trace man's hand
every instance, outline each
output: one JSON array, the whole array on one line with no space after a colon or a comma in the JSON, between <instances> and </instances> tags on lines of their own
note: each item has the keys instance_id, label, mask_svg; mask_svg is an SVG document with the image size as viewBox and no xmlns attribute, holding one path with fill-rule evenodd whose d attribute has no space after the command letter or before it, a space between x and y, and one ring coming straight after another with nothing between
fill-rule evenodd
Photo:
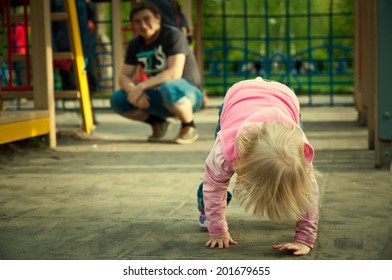
<instances>
[{"instance_id":1,"label":"man's hand","mask_svg":"<svg viewBox=\"0 0 392 280\"><path fill-rule=\"evenodd\" d=\"M236 245L237 243L237 241L233 240L228 232L224 236L210 237L210 238L206 243L205 245L206 247L215 248L217 245L219 249L225 248L229 248L231 244L232 245Z\"/></svg>"},{"instance_id":2,"label":"man's hand","mask_svg":"<svg viewBox=\"0 0 392 280\"><path fill-rule=\"evenodd\" d=\"M309 253L311 249L310 247L302 243L293 241L295 242L285 242L276 244L272 246L275 249L277 249L281 251L285 250L290 251L295 255L299 256L301 255L305 255Z\"/></svg>"},{"instance_id":3,"label":"man's hand","mask_svg":"<svg viewBox=\"0 0 392 280\"><path fill-rule=\"evenodd\" d=\"M139 109L144 110L142 109L146 109L150 106L149 101L149 97L143 92L143 88L139 86L132 86L127 92L127 100L133 105Z\"/></svg>"}]
</instances>

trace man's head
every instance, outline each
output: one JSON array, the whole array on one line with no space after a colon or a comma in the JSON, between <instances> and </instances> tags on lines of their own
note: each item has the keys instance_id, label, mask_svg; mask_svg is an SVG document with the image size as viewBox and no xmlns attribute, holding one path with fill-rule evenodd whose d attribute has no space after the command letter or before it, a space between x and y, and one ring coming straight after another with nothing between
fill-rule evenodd
<instances>
[{"instance_id":1,"label":"man's head","mask_svg":"<svg viewBox=\"0 0 392 280\"><path fill-rule=\"evenodd\" d=\"M154 4L149 1L140 1L134 5L130 13L130 20L135 31L138 35L142 36L144 40L148 43L152 41L160 30L161 26L161 16L158 8Z\"/></svg>"}]
</instances>

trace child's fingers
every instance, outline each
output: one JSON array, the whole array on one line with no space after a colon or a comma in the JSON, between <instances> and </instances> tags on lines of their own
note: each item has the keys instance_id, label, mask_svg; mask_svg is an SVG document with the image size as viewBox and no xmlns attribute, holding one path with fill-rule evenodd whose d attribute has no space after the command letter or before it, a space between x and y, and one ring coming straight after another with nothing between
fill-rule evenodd
<instances>
[{"instance_id":1,"label":"child's fingers","mask_svg":"<svg viewBox=\"0 0 392 280\"><path fill-rule=\"evenodd\" d=\"M286 250L292 251L296 251L300 249L300 247L296 245L292 244L288 244L286 247Z\"/></svg>"},{"instance_id":2,"label":"child's fingers","mask_svg":"<svg viewBox=\"0 0 392 280\"><path fill-rule=\"evenodd\" d=\"M278 249L283 248L281 247L285 245L281 243L277 244L275 244L272 246L274 249Z\"/></svg>"},{"instance_id":3,"label":"child's fingers","mask_svg":"<svg viewBox=\"0 0 392 280\"><path fill-rule=\"evenodd\" d=\"M297 243L294 243L288 242L286 243L282 243L274 244L272 247L281 251L285 250L290 251L294 254L293 255L299 256L300 255L305 255L309 253L310 249L309 247L305 245L301 245Z\"/></svg>"},{"instance_id":4,"label":"child's fingers","mask_svg":"<svg viewBox=\"0 0 392 280\"><path fill-rule=\"evenodd\" d=\"M301 249L294 251L293 254L294 255L298 256L307 254L308 252L302 249Z\"/></svg>"},{"instance_id":5,"label":"child's fingers","mask_svg":"<svg viewBox=\"0 0 392 280\"><path fill-rule=\"evenodd\" d=\"M237 241L236 241L231 238L230 237L229 244L236 245L237 243Z\"/></svg>"},{"instance_id":6,"label":"child's fingers","mask_svg":"<svg viewBox=\"0 0 392 280\"><path fill-rule=\"evenodd\" d=\"M215 239L210 239L210 241L209 239L205 245L206 247L215 248L217 244L219 247L218 241Z\"/></svg>"},{"instance_id":7,"label":"child's fingers","mask_svg":"<svg viewBox=\"0 0 392 280\"><path fill-rule=\"evenodd\" d=\"M213 248L218 247L219 249L228 248L230 247L230 244L235 245L237 244L237 242L230 238L231 239L225 238L217 238L215 239L211 239L206 242L205 246L208 247Z\"/></svg>"},{"instance_id":8,"label":"child's fingers","mask_svg":"<svg viewBox=\"0 0 392 280\"><path fill-rule=\"evenodd\" d=\"M293 251L301 249L299 247L299 246L292 243L281 243L273 245L274 250L275 249L284 250L288 250Z\"/></svg>"}]
</instances>

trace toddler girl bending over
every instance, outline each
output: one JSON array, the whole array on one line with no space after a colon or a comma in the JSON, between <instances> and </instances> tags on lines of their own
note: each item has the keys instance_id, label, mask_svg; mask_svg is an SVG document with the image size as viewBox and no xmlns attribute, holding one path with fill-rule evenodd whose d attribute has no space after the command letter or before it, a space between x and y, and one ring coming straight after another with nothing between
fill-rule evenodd
<instances>
[{"instance_id":1,"label":"toddler girl bending over","mask_svg":"<svg viewBox=\"0 0 392 280\"><path fill-rule=\"evenodd\" d=\"M227 205L231 198L231 194L227 190L232 175L236 172L237 178L234 189L234 195L246 210L250 210L259 217L268 217L271 221L280 222L286 219L295 219L297 222L293 241L274 244L275 249L292 251L294 255L307 255L314 246L317 235L319 194L312 163L314 151L300 126L300 111L298 99L292 90L281 83L264 80L260 77L253 80L247 80L236 83L228 90L221 108L215 142L206 160L204 179L198 190L198 207L200 212L199 225L203 227L207 227L210 237L205 246L212 248L226 248L237 243L230 235L225 215Z\"/></svg>"}]
</instances>

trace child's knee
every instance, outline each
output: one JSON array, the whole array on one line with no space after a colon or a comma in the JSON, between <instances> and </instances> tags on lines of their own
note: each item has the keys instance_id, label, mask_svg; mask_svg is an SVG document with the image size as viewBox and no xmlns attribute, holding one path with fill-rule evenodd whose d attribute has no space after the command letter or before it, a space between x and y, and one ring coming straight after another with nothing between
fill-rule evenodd
<instances>
[{"instance_id":1,"label":"child's knee","mask_svg":"<svg viewBox=\"0 0 392 280\"><path fill-rule=\"evenodd\" d=\"M203 181L199 186L197 192L197 198L198 210L201 212L205 211L204 210L203 192Z\"/></svg>"}]
</instances>

